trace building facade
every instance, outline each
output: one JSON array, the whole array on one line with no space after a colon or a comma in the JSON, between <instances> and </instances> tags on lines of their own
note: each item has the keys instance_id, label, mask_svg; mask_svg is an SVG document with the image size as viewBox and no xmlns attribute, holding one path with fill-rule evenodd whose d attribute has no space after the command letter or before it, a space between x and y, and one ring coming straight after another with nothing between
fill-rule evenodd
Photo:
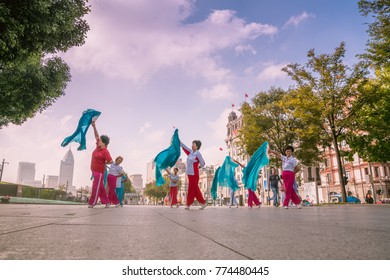
<instances>
[{"instance_id":1,"label":"building facade","mask_svg":"<svg viewBox=\"0 0 390 280\"><path fill-rule=\"evenodd\" d=\"M35 167L35 163L25 162L19 162L17 177L17 184L19 184L37 187L41 187L41 181L36 181L35 178L36 169Z\"/></svg>"},{"instance_id":2,"label":"building facade","mask_svg":"<svg viewBox=\"0 0 390 280\"><path fill-rule=\"evenodd\" d=\"M69 190L73 190L73 182L74 162L74 158L71 149L69 149L60 163L60 170L58 180L58 185L56 186L65 186Z\"/></svg>"}]
</instances>

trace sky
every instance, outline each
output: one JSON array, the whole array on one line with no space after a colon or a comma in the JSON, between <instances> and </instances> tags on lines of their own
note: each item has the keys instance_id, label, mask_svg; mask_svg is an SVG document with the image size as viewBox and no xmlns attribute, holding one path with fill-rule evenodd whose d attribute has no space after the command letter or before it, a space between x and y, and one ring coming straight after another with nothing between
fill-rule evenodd
<instances>
[{"instance_id":1,"label":"sky","mask_svg":"<svg viewBox=\"0 0 390 280\"><path fill-rule=\"evenodd\" d=\"M226 155L225 143L227 118L233 107L237 114L247 92L249 102L258 92L268 90L273 86L286 89L295 83L279 69L290 63L306 64L307 52L313 48L317 54L330 53L342 42L346 42L346 54L344 62L350 66L357 62L356 55L363 52L368 39L366 19L360 15L356 0L240 0L91 0L91 11L86 17L90 27L85 44L60 55L71 68L72 81L67 85L64 96L46 110L19 126L11 125L0 129L0 160L6 159L2 181L16 182L18 162L36 162L36 180L42 180L44 175L58 175L61 161L70 147L74 153L75 165L73 184L77 187L90 185L90 162L95 143L92 128L87 132L87 150L77 151L78 143L72 143L66 148L60 146L63 139L73 133L84 110L91 108L102 112L96 123L99 134L105 134L112 138L108 148L113 158L120 155L124 157L122 165L128 174L142 174L145 183L147 164L162 150L168 147L175 128L179 128L179 137L188 147L195 138L202 141L201 152L207 165L221 163Z\"/></svg>"}]
</instances>

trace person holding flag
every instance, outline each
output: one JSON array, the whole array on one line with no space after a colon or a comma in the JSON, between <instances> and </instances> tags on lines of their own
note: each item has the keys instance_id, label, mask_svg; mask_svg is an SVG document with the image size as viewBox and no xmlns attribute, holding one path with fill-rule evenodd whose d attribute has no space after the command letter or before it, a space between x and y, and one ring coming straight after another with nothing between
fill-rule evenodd
<instances>
[{"instance_id":1,"label":"person holding flag","mask_svg":"<svg viewBox=\"0 0 390 280\"><path fill-rule=\"evenodd\" d=\"M95 124L96 120L92 120L91 124L93 128L96 141L96 147L92 154L91 165L91 169L93 177L92 192L91 196L88 203L88 208L93 208L96 204L99 197L102 204L106 204L106 208L110 207L109 206L109 202L106 191L104 187L104 176L106 168L106 164L110 164L113 162L110 154L107 147L111 139L108 136L104 135L99 136L97 129Z\"/></svg>"},{"instance_id":2,"label":"person holding flag","mask_svg":"<svg viewBox=\"0 0 390 280\"><path fill-rule=\"evenodd\" d=\"M180 141L180 145L185 153L188 155L187 159L186 172L189 181L188 190L187 200L185 210L189 210L191 205L193 204L195 197L201 205L200 210L203 210L207 205L205 200L199 188L198 181L199 183L199 168L201 168L206 164L199 150L202 144L200 140L194 140L192 143L192 147L191 149L185 145Z\"/></svg>"}]
</instances>

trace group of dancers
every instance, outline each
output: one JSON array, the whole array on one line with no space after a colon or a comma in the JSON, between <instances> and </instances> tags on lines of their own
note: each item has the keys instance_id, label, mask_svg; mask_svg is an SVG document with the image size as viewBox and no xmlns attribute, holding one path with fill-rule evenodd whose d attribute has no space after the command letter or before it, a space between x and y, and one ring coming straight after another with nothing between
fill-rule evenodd
<instances>
[{"instance_id":1,"label":"group of dancers","mask_svg":"<svg viewBox=\"0 0 390 280\"><path fill-rule=\"evenodd\" d=\"M92 193L88 203L90 208L95 206L99 198L102 204L106 207L110 207L110 205L123 206L122 202L123 192L123 183L128 177L120 165L124 159L119 156L114 163L107 148L110 139L105 135L98 136L95 121L90 122L93 128L96 141L96 147L92 154L91 167L93 178ZM202 155L199 151L202 144L200 140L194 140L190 148L180 141L180 146L187 156L186 173L188 177L188 191L185 210L189 210L196 199L200 205L200 210L206 209L207 204L199 187L199 170L206 165ZM272 154L281 159L282 163L282 175L284 183L285 195L283 202L283 208L288 209L290 201L301 208L301 200L294 190L295 174L298 168L298 162L293 155L294 149L292 146L287 146L285 150L286 155L283 155L276 151L268 150L268 154ZM173 168L173 173L168 168L166 170L170 178L170 198L172 207L178 207L177 192L179 179L177 168ZM243 182L248 191L248 207L252 208L253 206L260 207L261 203L252 188L245 185L251 179L247 179L247 181ZM108 195L104 187L104 176L106 168L106 164L111 164L107 177ZM231 194L231 207L234 202L234 190ZM233 161L238 165L245 169L244 165L234 160ZM257 174L252 178L257 178Z\"/></svg>"}]
</instances>

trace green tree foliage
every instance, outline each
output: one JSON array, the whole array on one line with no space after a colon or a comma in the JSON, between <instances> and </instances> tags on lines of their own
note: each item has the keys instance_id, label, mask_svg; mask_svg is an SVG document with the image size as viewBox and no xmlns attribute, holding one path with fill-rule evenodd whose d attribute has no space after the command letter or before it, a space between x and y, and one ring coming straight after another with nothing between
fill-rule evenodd
<instances>
[{"instance_id":1,"label":"green tree foliage","mask_svg":"<svg viewBox=\"0 0 390 280\"><path fill-rule=\"evenodd\" d=\"M385 66L386 67L390 67L390 0L375 0L371 1L367 0L360 0L358 3L360 11L363 16L371 16L372 22L368 26L368 33L370 37L367 46L366 53L361 56L377 67L376 68Z\"/></svg>"},{"instance_id":2,"label":"green tree foliage","mask_svg":"<svg viewBox=\"0 0 390 280\"><path fill-rule=\"evenodd\" d=\"M132 182L128 179L125 181L124 182L124 193L136 193L136 191L133 185L132 186Z\"/></svg>"},{"instance_id":3,"label":"green tree foliage","mask_svg":"<svg viewBox=\"0 0 390 280\"><path fill-rule=\"evenodd\" d=\"M43 61L38 57L31 56L23 61L15 61L6 65L0 72L0 105L0 128L9 123L18 124L22 124L26 119L34 116L36 112L40 112L55 102L58 98L64 94L66 83L70 81L69 67L63 62L61 58L57 57Z\"/></svg>"},{"instance_id":4,"label":"green tree foliage","mask_svg":"<svg viewBox=\"0 0 390 280\"><path fill-rule=\"evenodd\" d=\"M368 32L370 39L367 44L367 52L361 56L375 69L375 75L368 84L359 88L359 95L353 105L352 113L353 121L351 128L345 137L347 142L351 149L350 156L356 153L365 160L371 162L390 162L390 142L389 136L390 126L389 122L390 116L390 0L380 0L370 1L360 0L359 7L363 16L371 15L374 21L369 24Z\"/></svg>"},{"instance_id":5,"label":"green tree foliage","mask_svg":"<svg viewBox=\"0 0 390 280\"><path fill-rule=\"evenodd\" d=\"M0 101L2 105L0 109L0 128L10 123L21 124L36 113L42 111L54 103L64 92L65 88L71 77L68 65L60 58L55 56L56 52L65 51L72 47L84 44L89 26L83 18L90 10L86 0L5 0L0 3Z\"/></svg>"},{"instance_id":6,"label":"green tree foliage","mask_svg":"<svg viewBox=\"0 0 390 280\"><path fill-rule=\"evenodd\" d=\"M164 184L161 186L156 186L156 182L148 183L146 186L144 193L147 196L151 198L154 198L159 201L164 198L168 194L169 188L169 180L166 179Z\"/></svg>"},{"instance_id":7,"label":"green tree foliage","mask_svg":"<svg viewBox=\"0 0 390 280\"><path fill-rule=\"evenodd\" d=\"M361 94L354 104L353 116L353 120L351 128L348 132L345 137L348 144L351 149L349 155L351 156L356 153L367 162L390 162L390 122L390 71L378 70L376 78L372 80L360 90Z\"/></svg>"},{"instance_id":8,"label":"green tree foliage","mask_svg":"<svg viewBox=\"0 0 390 280\"><path fill-rule=\"evenodd\" d=\"M242 105L241 109L243 116L243 126L241 130L240 137L241 142L245 147L247 151L251 156L264 141L268 141L271 148L283 153L286 146L294 144L298 146L296 154L302 163L308 165L318 160L318 150L315 145L312 145L312 137L318 136L317 132L310 135L306 134L300 137L300 131L308 128L302 126L302 121L294 116L294 106L292 102L288 102L290 99L291 91L286 91L279 88L271 88L270 90L258 93L253 99L253 106L246 103Z\"/></svg>"},{"instance_id":9,"label":"green tree foliage","mask_svg":"<svg viewBox=\"0 0 390 280\"><path fill-rule=\"evenodd\" d=\"M295 110L294 115L310 128L310 129L300 131L304 138L305 136L317 132L320 136L317 145L330 146L332 145L335 150L339 174L339 179L343 177L343 171L340 154L339 144L345 132L349 127L351 119L350 114L351 108L351 104L358 94L358 88L365 80L367 71L363 64L359 63L351 69L343 63L343 58L345 54L345 44L341 43L332 54L328 54L316 55L313 49L308 52L308 61L304 67L298 64L290 64L283 69L296 83L294 90L294 97L291 101L295 106ZM346 194L345 185L342 181L340 182L343 201L346 201Z\"/></svg>"}]
</instances>

